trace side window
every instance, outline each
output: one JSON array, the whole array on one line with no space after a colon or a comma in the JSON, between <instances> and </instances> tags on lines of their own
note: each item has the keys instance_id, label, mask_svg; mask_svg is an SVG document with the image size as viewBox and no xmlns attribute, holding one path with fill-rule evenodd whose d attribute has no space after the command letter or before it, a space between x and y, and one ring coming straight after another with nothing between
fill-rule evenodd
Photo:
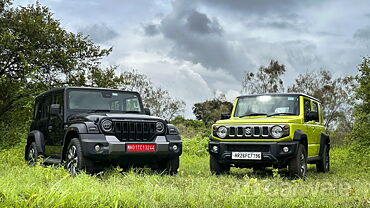
<instances>
[{"instance_id":1,"label":"side window","mask_svg":"<svg viewBox=\"0 0 370 208\"><path fill-rule=\"evenodd\" d=\"M304 99L304 116L305 122L308 122L307 114L308 116L308 114L311 110L310 100L306 99Z\"/></svg>"},{"instance_id":2,"label":"side window","mask_svg":"<svg viewBox=\"0 0 370 208\"><path fill-rule=\"evenodd\" d=\"M63 93L57 93L55 96L53 104L59 104L60 106L60 112L58 112L62 115L63 115L64 109L64 100Z\"/></svg>"},{"instance_id":3,"label":"side window","mask_svg":"<svg viewBox=\"0 0 370 208\"><path fill-rule=\"evenodd\" d=\"M37 120L41 118L41 106L40 101L36 101L35 103L34 110L34 120Z\"/></svg>"},{"instance_id":4,"label":"side window","mask_svg":"<svg viewBox=\"0 0 370 208\"><path fill-rule=\"evenodd\" d=\"M43 101L45 101L42 104L42 109L41 118L44 119L50 118L49 117L50 110L51 100L51 96L47 96Z\"/></svg>"},{"instance_id":5,"label":"side window","mask_svg":"<svg viewBox=\"0 0 370 208\"><path fill-rule=\"evenodd\" d=\"M313 110L313 111L318 112L319 115L319 110L318 103L316 102L312 102L313 106L312 104ZM315 121L319 122L320 118L319 120L319 116Z\"/></svg>"}]
</instances>

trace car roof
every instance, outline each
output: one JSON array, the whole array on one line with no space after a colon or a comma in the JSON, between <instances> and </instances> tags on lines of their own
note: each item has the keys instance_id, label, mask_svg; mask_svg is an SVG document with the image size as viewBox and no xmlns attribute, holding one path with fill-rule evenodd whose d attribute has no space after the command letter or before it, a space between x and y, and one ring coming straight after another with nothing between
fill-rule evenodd
<instances>
[{"instance_id":1,"label":"car roof","mask_svg":"<svg viewBox=\"0 0 370 208\"><path fill-rule=\"evenodd\" d=\"M259 94L243 95L239 96L236 98L250 97L261 96L265 95L272 96L303 96L311 99L321 103L321 101L316 98L313 97L304 93L268 93L264 94Z\"/></svg>"},{"instance_id":2,"label":"car roof","mask_svg":"<svg viewBox=\"0 0 370 208\"><path fill-rule=\"evenodd\" d=\"M116 89L103 88L93 87L60 87L58 88L53 88L42 93L36 96L36 99L41 97L47 94L50 94L59 92L64 91L68 89L77 89L94 90L104 90L115 91L124 92L135 93L140 94L136 91L128 91Z\"/></svg>"}]
</instances>

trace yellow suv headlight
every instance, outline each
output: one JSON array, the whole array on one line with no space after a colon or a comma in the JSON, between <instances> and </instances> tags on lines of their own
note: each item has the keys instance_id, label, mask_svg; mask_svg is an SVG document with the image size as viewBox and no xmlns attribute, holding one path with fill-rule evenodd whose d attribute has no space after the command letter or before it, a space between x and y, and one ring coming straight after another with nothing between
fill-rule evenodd
<instances>
[{"instance_id":1,"label":"yellow suv headlight","mask_svg":"<svg viewBox=\"0 0 370 208\"><path fill-rule=\"evenodd\" d=\"M217 128L216 133L219 138L225 138L227 135L227 128L225 126L221 126Z\"/></svg>"},{"instance_id":2,"label":"yellow suv headlight","mask_svg":"<svg viewBox=\"0 0 370 208\"><path fill-rule=\"evenodd\" d=\"M281 126L273 126L271 129L271 136L275 138L281 138L283 135L284 134L283 129Z\"/></svg>"}]
</instances>

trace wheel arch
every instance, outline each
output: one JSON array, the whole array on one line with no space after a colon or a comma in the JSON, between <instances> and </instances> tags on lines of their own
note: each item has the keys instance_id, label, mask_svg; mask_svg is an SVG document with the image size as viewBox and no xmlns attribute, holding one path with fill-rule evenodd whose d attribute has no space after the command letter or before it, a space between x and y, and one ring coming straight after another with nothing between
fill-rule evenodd
<instances>
[{"instance_id":1,"label":"wheel arch","mask_svg":"<svg viewBox=\"0 0 370 208\"><path fill-rule=\"evenodd\" d=\"M34 130L30 132L27 137L27 141L25 149L25 159L28 159L26 158L27 152L29 147L32 142L35 142L37 151L40 155L44 154L45 150L45 141L44 136L42 132L37 130Z\"/></svg>"},{"instance_id":2,"label":"wheel arch","mask_svg":"<svg viewBox=\"0 0 370 208\"><path fill-rule=\"evenodd\" d=\"M320 145L319 156L322 157L322 153L323 155L325 145L328 145L329 149L330 147L330 139L329 135L325 134L327 133L322 132L320 136Z\"/></svg>"},{"instance_id":3,"label":"wheel arch","mask_svg":"<svg viewBox=\"0 0 370 208\"><path fill-rule=\"evenodd\" d=\"M306 150L307 153L308 151L308 139L306 134L301 130L296 130L294 133L293 141L297 141L302 144L303 144Z\"/></svg>"}]
</instances>

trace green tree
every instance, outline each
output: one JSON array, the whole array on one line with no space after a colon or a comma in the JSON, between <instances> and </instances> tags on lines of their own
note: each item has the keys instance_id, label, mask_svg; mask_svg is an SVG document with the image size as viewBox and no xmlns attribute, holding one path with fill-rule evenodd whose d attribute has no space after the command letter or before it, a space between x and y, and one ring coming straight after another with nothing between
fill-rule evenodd
<instances>
[{"instance_id":1,"label":"green tree","mask_svg":"<svg viewBox=\"0 0 370 208\"><path fill-rule=\"evenodd\" d=\"M269 66L265 67L266 66L261 66L256 73L250 72L245 72L242 83L242 93L251 94L275 93L284 91L283 82L281 77L285 72L285 66L281 64L281 66L277 61L271 60Z\"/></svg>"},{"instance_id":2,"label":"green tree","mask_svg":"<svg viewBox=\"0 0 370 208\"><path fill-rule=\"evenodd\" d=\"M334 131L334 127L341 126L349 132L352 128L353 119L352 115L353 107L352 103L353 97L353 92L356 85L355 81L353 77L334 78L330 71L322 70L318 72L308 72L301 74L299 74L294 83L288 88L288 92L299 92L307 94L319 99L322 103L325 121L325 126Z\"/></svg>"},{"instance_id":3,"label":"green tree","mask_svg":"<svg viewBox=\"0 0 370 208\"><path fill-rule=\"evenodd\" d=\"M357 142L364 148L369 152L370 150L370 132L368 129L370 125L370 57L365 57L360 65L358 69L360 74L356 78L360 86L356 90L355 95L357 101L355 107L355 121L353 130L351 133L351 140Z\"/></svg>"},{"instance_id":4,"label":"green tree","mask_svg":"<svg viewBox=\"0 0 370 208\"><path fill-rule=\"evenodd\" d=\"M213 98L212 100L208 100L204 102L194 104L193 109L192 107L193 113L197 119L203 121L205 125L209 125L215 122L220 119L220 115L223 113L228 113L230 114L232 110L233 104L227 101L226 100L225 95L221 95L221 96Z\"/></svg>"}]
</instances>

